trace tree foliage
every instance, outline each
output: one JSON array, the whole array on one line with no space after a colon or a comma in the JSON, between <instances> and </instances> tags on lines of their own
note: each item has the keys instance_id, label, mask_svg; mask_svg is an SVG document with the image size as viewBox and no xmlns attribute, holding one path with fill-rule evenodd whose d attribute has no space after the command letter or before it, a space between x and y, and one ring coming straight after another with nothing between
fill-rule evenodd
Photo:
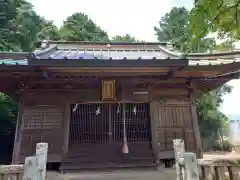
<instances>
[{"instance_id":1,"label":"tree foliage","mask_svg":"<svg viewBox=\"0 0 240 180\"><path fill-rule=\"evenodd\" d=\"M10 162L12 153L14 141L14 135L17 117L18 107L16 103L8 96L1 93L0 94L0 136L0 140L3 145L1 147L0 152L2 155L0 158L0 162L3 163L8 163Z\"/></svg>"},{"instance_id":2,"label":"tree foliage","mask_svg":"<svg viewBox=\"0 0 240 180\"><path fill-rule=\"evenodd\" d=\"M113 37L111 41L116 42L139 42L139 40L138 40L134 37L133 37L128 34L127 34L123 36L118 35Z\"/></svg>"},{"instance_id":3,"label":"tree foliage","mask_svg":"<svg viewBox=\"0 0 240 180\"><path fill-rule=\"evenodd\" d=\"M109 39L107 33L104 31L98 26L86 15L82 13L75 13L67 18L60 30L60 32L62 39L70 41L108 41Z\"/></svg>"},{"instance_id":4,"label":"tree foliage","mask_svg":"<svg viewBox=\"0 0 240 180\"><path fill-rule=\"evenodd\" d=\"M43 18L41 25L41 32L40 30L37 34L37 42L38 42L44 39L45 40L54 40L56 41L61 39L61 37L58 29L54 24L52 21L44 20Z\"/></svg>"},{"instance_id":5,"label":"tree foliage","mask_svg":"<svg viewBox=\"0 0 240 180\"><path fill-rule=\"evenodd\" d=\"M227 85L225 85L220 88L215 90L215 91L204 94L197 102L197 109L200 127L200 130L202 137L211 137L216 138L217 136L217 131L226 128L226 123L228 119L219 109L220 106L223 101L222 97L226 94L231 92L232 87Z\"/></svg>"},{"instance_id":6,"label":"tree foliage","mask_svg":"<svg viewBox=\"0 0 240 180\"><path fill-rule=\"evenodd\" d=\"M42 40L50 38L56 40L61 39L57 27L51 22L46 20L38 15L34 10L31 4L24 0L16 0L14 1L8 1L4 4L4 8L1 8L0 13L5 18L1 18L0 23L0 36L1 34L0 43L0 51L30 51L36 48L36 43Z\"/></svg>"},{"instance_id":7,"label":"tree foliage","mask_svg":"<svg viewBox=\"0 0 240 180\"><path fill-rule=\"evenodd\" d=\"M172 8L170 12L163 16L159 22L159 25L154 27L158 40L161 41L165 42L167 41L172 43L175 49L179 50L186 53L191 52L201 52L212 51L215 46L216 42L213 38L202 37L196 41L193 40L192 33L189 29L189 25L191 17L190 13L186 8L182 7L179 8L176 7Z\"/></svg>"},{"instance_id":8,"label":"tree foliage","mask_svg":"<svg viewBox=\"0 0 240 180\"><path fill-rule=\"evenodd\" d=\"M192 31L195 35L195 38L199 39L204 36L205 36L210 32L217 32L221 34L219 35L227 35L239 40L240 40L240 0L195 0L195 5L193 9L191 11L191 22L190 26Z\"/></svg>"}]
</instances>

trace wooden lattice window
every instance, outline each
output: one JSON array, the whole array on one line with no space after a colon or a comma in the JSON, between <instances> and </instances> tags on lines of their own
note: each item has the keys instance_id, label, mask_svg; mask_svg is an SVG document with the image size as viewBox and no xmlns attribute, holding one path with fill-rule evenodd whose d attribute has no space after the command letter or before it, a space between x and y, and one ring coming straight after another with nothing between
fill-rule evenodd
<instances>
[{"instance_id":1,"label":"wooden lattice window","mask_svg":"<svg viewBox=\"0 0 240 180\"><path fill-rule=\"evenodd\" d=\"M24 111L23 116L23 129L46 129L53 129L60 128L63 117L63 113L61 109L55 108L41 108L37 107L34 109L29 109Z\"/></svg>"}]
</instances>

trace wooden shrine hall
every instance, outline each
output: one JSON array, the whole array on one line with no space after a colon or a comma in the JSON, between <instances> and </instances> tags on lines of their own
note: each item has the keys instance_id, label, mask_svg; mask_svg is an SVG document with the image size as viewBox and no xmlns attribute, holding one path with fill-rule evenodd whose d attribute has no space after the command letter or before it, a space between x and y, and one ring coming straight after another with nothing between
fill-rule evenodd
<instances>
[{"instance_id":1,"label":"wooden shrine hall","mask_svg":"<svg viewBox=\"0 0 240 180\"><path fill-rule=\"evenodd\" d=\"M36 142L45 142L49 143L48 163L60 163L61 171L68 171L92 168L148 167L155 166L162 161L173 159L173 139L179 138L184 139L187 151L196 152L198 156L202 157L201 143L195 101L201 94L215 89L232 79L239 77L240 63L240 52L231 52L183 54L173 51L169 43L120 43L43 41L41 49L28 53L0 52L0 91L9 95L19 103L19 112L16 130L13 157L13 163L23 163L25 157L34 154Z\"/></svg>"}]
</instances>

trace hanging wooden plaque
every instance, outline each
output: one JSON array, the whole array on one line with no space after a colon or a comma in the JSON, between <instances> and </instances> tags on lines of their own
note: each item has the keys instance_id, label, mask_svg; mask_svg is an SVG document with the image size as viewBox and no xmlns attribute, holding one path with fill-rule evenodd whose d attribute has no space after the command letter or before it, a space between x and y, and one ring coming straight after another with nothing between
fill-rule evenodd
<instances>
[{"instance_id":1,"label":"hanging wooden plaque","mask_svg":"<svg viewBox=\"0 0 240 180\"><path fill-rule=\"evenodd\" d=\"M102 100L113 100L117 99L115 97L115 80L102 80Z\"/></svg>"}]
</instances>

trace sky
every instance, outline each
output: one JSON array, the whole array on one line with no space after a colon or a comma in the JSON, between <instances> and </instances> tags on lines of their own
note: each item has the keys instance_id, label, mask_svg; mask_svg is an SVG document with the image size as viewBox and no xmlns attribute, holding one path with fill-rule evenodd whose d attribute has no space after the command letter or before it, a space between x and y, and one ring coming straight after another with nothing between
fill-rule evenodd
<instances>
[{"instance_id":1,"label":"sky","mask_svg":"<svg viewBox=\"0 0 240 180\"><path fill-rule=\"evenodd\" d=\"M159 20L168 12L175 6L183 6L189 9L193 6L193 0L121 0L28 0L33 4L35 9L38 14L44 17L49 20L53 20L56 25L60 27L65 19L69 16L76 12L82 12L86 14L99 26L108 33L109 36L112 37L116 35L122 35L129 34L135 37L140 40L149 41L153 42L157 40L155 36L154 27L158 25ZM236 97L239 97L240 87L240 80L234 80L228 83L233 86L233 91L229 94L224 97L224 102L221 108L221 110L231 118L236 118L237 115L240 120L240 107Z\"/></svg>"}]
</instances>

